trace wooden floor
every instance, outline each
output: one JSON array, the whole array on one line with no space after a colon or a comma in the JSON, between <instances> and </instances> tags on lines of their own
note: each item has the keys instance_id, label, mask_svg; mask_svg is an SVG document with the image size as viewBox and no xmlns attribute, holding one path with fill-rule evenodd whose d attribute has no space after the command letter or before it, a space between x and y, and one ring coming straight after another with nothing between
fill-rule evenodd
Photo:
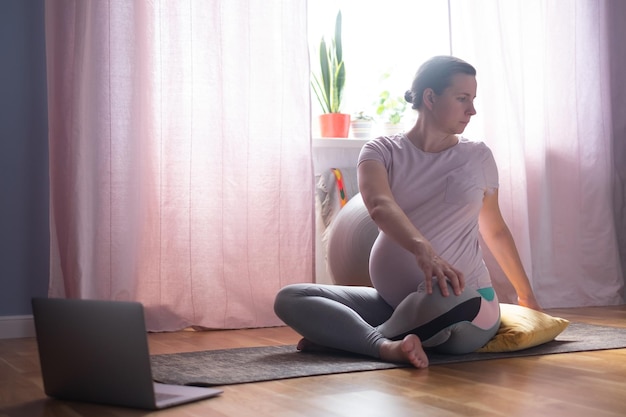
<instances>
[{"instance_id":1,"label":"wooden floor","mask_svg":"<svg viewBox=\"0 0 626 417\"><path fill-rule=\"evenodd\" d=\"M43 416L84 417L117 416L235 416L239 417L284 416L356 416L360 417L375 416L534 416L565 416L626 417L626 349L552 355L433 366L425 370L400 369L343 374L228 386L220 397L156 412L60 401L47 399L43 392L35 339L0 340L0 417L11 416L30 417ZM288 328L200 332L185 332L149 335L151 353L156 354L198 350L296 343L299 337ZM626 327L626 306L551 310L551 314L581 322Z\"/></svg>"}]
</instances>

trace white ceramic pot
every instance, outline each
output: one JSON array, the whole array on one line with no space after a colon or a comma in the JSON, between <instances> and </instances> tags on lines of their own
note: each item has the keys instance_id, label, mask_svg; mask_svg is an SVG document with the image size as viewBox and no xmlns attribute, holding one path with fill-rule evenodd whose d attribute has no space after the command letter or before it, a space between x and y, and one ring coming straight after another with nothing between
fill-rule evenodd
<instances>
[{"instance_id":1,"label":"white ceramic pot","mask_svg":"<svg viewBox=\"0 0 626 417\"><path fill-rule=\"evenodd\" d=\"M353 137L362 139L365 138L370 138L371 134L372 126L372 121L360 120L351 120L351 132Z\"/></svg>"}]
</instances>

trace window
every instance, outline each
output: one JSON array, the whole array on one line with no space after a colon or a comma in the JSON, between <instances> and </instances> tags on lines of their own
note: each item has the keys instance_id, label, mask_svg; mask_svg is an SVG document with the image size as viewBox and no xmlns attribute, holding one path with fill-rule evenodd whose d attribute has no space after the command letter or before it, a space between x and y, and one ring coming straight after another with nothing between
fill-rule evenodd
<instances>
[{"instance_id":1,"label":"window","mask_svg":"<svg viewBox=\"0 0 626 417\"><path fill-rule=\"evenodd\" d=\"M448 2L427 0L317 0L308 2L309 13L308 24L312 71L318 71L318 55L319 43L322 36L333 37L335 18L338 10L342 11L342 28L344 61L346 66L346 84L343 97L342 112L353 114L359 111L365 111L373 115L375 108L375 102L382 91L389 90L392 95L403 95L410 85L417 69L422 62L435 55L446 55L450 53L448 17ZM312 98L312 110L314 124L321 111L318 102ZM409 109L406 119L414 119L414 113Z\"/></svg>"}]
</instances>

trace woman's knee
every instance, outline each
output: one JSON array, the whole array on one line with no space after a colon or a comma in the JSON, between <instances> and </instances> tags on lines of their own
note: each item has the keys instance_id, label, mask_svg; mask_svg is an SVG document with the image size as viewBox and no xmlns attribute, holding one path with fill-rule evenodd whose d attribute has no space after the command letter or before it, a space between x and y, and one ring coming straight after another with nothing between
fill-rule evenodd
<instances>
[{"instance_id":1,"label":"woman's knee","mask_svg":"<svg viewBox=\"0 0 626 417\"><path fill-rule=\"evenodd\" d=\"M395 339L401 338L410 333L416 334L423 342L438 334L436 345L448 338L442 331L457 323L466 321L471 322L477 315L480 309L481 301L480 295L475 291L466 289L459 296L452 294L444 296L439 289L433 288L431 295L421 291L415 292L409 295L398 305L390 319L379 327L380 332L387 337Z\"/></svg>"},{"instance_id":2,"label":"woman's knee","mask_svg":"<svg viewBox=\"0 0 626 417\"><path fill-rule=\"evenodd\" d=\"M296 303L297 298L304 292L303 288L307 284L291 284L280 289L275 298L274 303L274 311L276 315L284 321L286 316L288 316L290 311Z\"/></svg>"},{"instance_id":3,"label":"woman's knee","mask_svg":"<svg viewBox=\"0 0 626 417\"><path fill-rule=\"evenodd\" d=\"M456 323L443 331L449 336L439 343L432 346L436 352L447 354L465 354L473 352L485 345L496 334L499 327L499 322L489 329L482 329L469 322L464 322Z\"/></svg>"},{"instance_id":4,"label":"woman's knee","mask_svg":"<svg viewBox=\"0 0 626 417\"><path fill-rule=\"evenodd\" d=\"M407 299L414 298L410 303L419 305L419 313L424 317L429 317L433 318L453 314L457 319L457 321L471 321L478 312L480 307L481 297L479 293L472 289L466 288L460 295L453 295L452 288L449 283L449 295L444 296L438 286L434 288L432 294L418 293L414 293L408 296Z\"/></svg>"}]
</instances>

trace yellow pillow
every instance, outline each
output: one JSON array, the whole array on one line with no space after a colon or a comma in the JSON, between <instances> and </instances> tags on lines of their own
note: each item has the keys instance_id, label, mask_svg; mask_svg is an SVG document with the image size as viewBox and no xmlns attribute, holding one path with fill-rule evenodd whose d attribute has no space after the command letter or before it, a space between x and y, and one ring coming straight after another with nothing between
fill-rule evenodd
<instances>
[{"instance_id":1,"label":"yellow pillow","mask_svg":"<svg viewBox=\"0 0 626 417\"><path fill-rule=\"evenodd\" d=\"M476 351L479 352L504 352L515 351L530 348L551 341L557 337L569 324L568 320L556 317L525 307L517 305L500 303L501 319L501 325L496 335L484 346Z\"/></svg>"}]
</instances>

